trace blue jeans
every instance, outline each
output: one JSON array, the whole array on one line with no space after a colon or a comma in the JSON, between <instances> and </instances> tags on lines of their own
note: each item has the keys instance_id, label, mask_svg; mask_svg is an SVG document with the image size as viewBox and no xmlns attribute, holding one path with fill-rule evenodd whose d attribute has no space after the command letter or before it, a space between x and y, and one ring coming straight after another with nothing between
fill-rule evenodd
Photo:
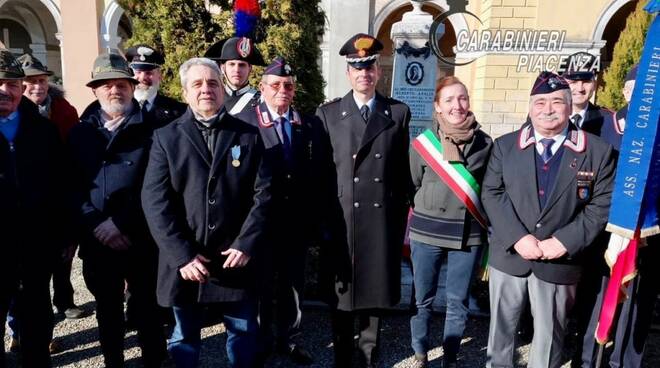
<instances>
[{"instance_id":1,"label":"blue jeans","mask_svg":"<svg viewBox=\"0 0 660 368\"><path fill-rule=\"evenodd\" d=\"M446 293L447 307L444 324L443 347L445 361L455 361L468 317L468 296L474 268L480 247L475 246L460 250L443 248L411 240L411 255L417 312L411 319L411 329L412 347L416 354L426 355L429 349L429 329L433 303L436 293L441 264L444 256L448 257L447 262L447 272Z\"/></svg>"},{"instance_id":2,"label":"blue jeans","mask_svg":"<svg viewBox=\"0 0 660 368\"><path fill-rule=\"evenodd\" d=\"M246 301L220 303L211 305L211 307L220 307L223 313L223 320L227 333L226 351L230 366L236 368L249 368L253 365L256 352L258 324L257 317L257 303L251 299ZM203 305L198 304L184 307L173 307L176 323L168 344L168 349L175 363L177 368L190 368L198 366L201 346L201 338L200 333L204 320Z\"/></svg>"}]
</instances>

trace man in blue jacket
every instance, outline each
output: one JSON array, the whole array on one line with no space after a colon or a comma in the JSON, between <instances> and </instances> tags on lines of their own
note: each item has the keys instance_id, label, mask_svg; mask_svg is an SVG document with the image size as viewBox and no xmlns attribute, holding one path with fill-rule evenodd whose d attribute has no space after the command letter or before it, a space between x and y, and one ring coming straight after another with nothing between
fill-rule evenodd
<instances>
[{"instance_id":1,"label":"man in blue jacket","mask_svg":"<svg viewBox=\"0 0 660 368\"><path fill-rule=\"evenodd\" d=\"M88 84L99 101L89 107L81 118L81 122L72 129L67 143L74 165L75 205L79 219L80 256L83 261L83 275L87 286L97 301L96 311L102 352L107 367L122 367L124 345L124 294L125 282L134 300L139 343L142 350L142 360L145 367L159 367L166 355L164 334L159 320L156 299L156 280L157 248L150 235L141 209L140 194L154 125L144 120L138 104L132 97L136 82L125 59L120 54L108 53L99 56L95 62L91 80Z\"/></svg>"}]
</instances>

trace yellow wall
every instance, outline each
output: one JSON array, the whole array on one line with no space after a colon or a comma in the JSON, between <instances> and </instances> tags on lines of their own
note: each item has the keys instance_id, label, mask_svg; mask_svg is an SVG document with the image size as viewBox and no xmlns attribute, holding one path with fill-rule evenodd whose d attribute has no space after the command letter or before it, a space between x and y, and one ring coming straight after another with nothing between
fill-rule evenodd
<instances>
[{"instance_id":1,"label":"yellow wall","mask_svg":"<svg viewBox=\"0 0 660 368\"><path fill-rule=\"evenodd\" d=\"M103 14L104 5L103 1L75 0L67 0L62 2L60 7L63 21L62 28L62 42L63 78L68 98L80 113L95 97L85 85L91 78L91 72L94 60L99 55L99 34L100 20ZM94 14L97 16L79 16L82 14Z\"/></svg>"}]
</instances>

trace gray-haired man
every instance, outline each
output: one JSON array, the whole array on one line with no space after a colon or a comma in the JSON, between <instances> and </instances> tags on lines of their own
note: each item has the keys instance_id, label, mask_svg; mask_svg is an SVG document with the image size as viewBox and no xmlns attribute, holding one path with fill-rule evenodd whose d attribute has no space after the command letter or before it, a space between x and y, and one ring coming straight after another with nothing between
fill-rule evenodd
<instances>
[{"instance_id":1,"label":"gray-haired man","mask_svg":"<svg viewBox=\"0 0 660 368\"><path fill-rule=\"evenodd\" d=\"M194 367L198 365L201 341L202 310L205 305L222 310L228 334L227 353L232 367L252 367L255 354L258 324L257 320L256 281L253 256L260 245L268 206L271 198L269 165L264 164L264 147L257 128L235 118L225 111L220 70L213 61L203 58L192 58L179 67L184 96L189 109L179 118L154 133L152 149L142 192L142 202L149 226L160 250L159 256L158 301L163 306L173 307L176 323L168 348L178 367Z\"/></svg>"}]
</instances>

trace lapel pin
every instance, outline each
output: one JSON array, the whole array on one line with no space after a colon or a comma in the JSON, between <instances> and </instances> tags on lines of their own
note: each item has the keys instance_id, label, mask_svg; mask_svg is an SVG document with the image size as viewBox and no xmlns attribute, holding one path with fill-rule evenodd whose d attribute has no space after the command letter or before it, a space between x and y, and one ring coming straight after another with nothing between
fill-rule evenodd
<instances>
[{"instance_id":1,"label":"lapel pin","mask_svg":"<svg viewBox=\"0 0 660 368\"><path fill-rule=\"evenodd\" d=\"M577 160L574 158L570 165L570 167L574 169L575 168L577 167Z\"/></svg>"},{"instance_id":2,"label":"lapel pin","mask_svg":"<svg viewBox=\"0 0 660 368\"><path fill-rule=\"evenodd\" d=\"M384 115L389 115L389 111L387 110L386 109L384 113L386 114Z\"/></svg>"},{"instance_id":3,"label":"lapel pin","mask_svg":"<svg viewBox=\"0 0 660 368\"><path fill-rule=\"evenodd\" d=\"M241 150L239 145L236 145L232 147L231 148L232 162L232 166L236 167L236 168L240 166L240 164L241 164L239 159L240 157Z\"/></svg>"},{"instance_id":4,"label":"lapel pin","mask_svg":"<svg viewBox=\"0 0 660 368\"><path fill-rule=\"evenodd\" d=\"M344 111L342 112L342 116L344 116L348 113L345 111Z\"/></svg>"}]
</instances>

